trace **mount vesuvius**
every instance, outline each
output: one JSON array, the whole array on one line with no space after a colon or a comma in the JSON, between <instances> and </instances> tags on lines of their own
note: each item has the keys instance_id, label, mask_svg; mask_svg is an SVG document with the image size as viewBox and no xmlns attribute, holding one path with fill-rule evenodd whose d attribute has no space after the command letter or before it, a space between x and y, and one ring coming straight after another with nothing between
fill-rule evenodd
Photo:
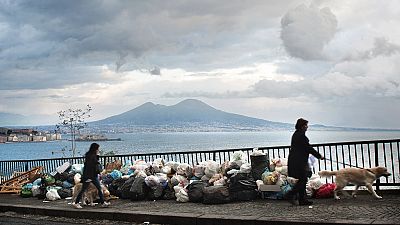
<instances>
[{"instance_id":1,"label":"mount vesuvius","mask_svg":"<svg viewBox=\"0 0 400 225\"><path fill-rule=\"evenodd\" d=\"M214 108L201 101L193 99L187 99L174 105L168 106L148 102L131 110L118 115L112 116L105 119L93 122L98 125L115 125L132 126L136 125L141 126L149 126L153 125L162 126L180 126L184 125L204 127L213 127L236 128L253 129L257 130L262 129L285 129L292 128L292 124L277 122L254 118L237 114L225 112Z\"/></svg>"}]
</instances>

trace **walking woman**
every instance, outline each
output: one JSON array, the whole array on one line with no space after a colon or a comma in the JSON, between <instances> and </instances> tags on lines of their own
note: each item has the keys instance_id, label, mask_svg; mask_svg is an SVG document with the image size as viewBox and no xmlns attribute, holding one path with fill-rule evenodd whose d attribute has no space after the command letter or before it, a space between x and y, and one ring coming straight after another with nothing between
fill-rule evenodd
<instances>
[{"instance_id":1,"label":"walking woman","mask_svg":"<svg viewBox=\"0 0 400 225\"><path fill-rule=\"evenodd\" d=\"M83 183L82 188L78 195L76 199L72 204L73 207L79 209L83 207L78 203L81 199L83 194L87 189L89 186L91 181L95 186L96 186L100 200L100 202L104 208L110 205L110 203L104 201L104 197L101 186L99 181L98 176L101 171L98 169L100 165L99 160L99 144L95 143L92 143L89 149L86 153L85 155L85 159L83 173L81 181Z\"/></svg>"},{"instance_id":2,"label":"walking woman","mask_svg":"<svg viewBox=\"0 0 400 225\"><path fill-rule=\"evenodd\" d=\"M306 185L310 171L308 162L309 154L313 155L317 158L322 160L325 158L321 154L316 151L309 143L309 139L306 137L305 133L308 127L308 121L302 118L299 118L296 123L295 128L296 130L293 135L291 141L291 147L288 158L288 175L295 178L299 179L298 181L291 191L288 192L285 197L289 200L292 205L297 205L296 196L298 197L298 205L311 205L313 201L308 201L306 198Z\"/></svg>"}]
</instances>

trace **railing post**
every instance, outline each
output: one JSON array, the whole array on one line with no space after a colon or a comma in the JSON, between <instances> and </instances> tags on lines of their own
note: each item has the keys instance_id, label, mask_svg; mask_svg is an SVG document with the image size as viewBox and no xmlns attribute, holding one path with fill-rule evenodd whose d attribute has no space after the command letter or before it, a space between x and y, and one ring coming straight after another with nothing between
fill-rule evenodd
<instances>
[{"instance_id":1,"label":"railing post","mask_svg":"<svg viewBox=\"0 0 400 225\"><path fill-rule=\"evenodd\" d=\"M378 167L379 165L379 158L378 147L378 143L376 142L374 143L375 153L375 166ZM376 181L376 190L379 191L380 184L380 180L379 177Z\"/></svg>"}]
</instances>

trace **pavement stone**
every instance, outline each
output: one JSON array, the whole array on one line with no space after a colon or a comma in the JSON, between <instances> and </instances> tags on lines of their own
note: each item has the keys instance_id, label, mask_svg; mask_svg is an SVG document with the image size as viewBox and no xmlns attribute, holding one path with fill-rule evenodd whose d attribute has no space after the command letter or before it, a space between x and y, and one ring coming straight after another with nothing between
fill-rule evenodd
<instances>
[{"instance_id":1,"label":"pavement stone","mask_svg":"<svg viewBox=\"0 0 400 225\"><path fill-rule=\"evenodd\" d=\"M101 219L125 221L141 223L146 222L153 224L200 224L204 225L213 224L245 225L272 224L326 224L400 224L400 190L399 193L383 194L383 199L376 199L369 195L358 195L357 199L349 198L344 198L340 200L328 199L313 199L314 203L313 207L303 206L294 206L283 200L258 199L253 201L243 202L234 202L225 204L209 205L198 203L179 203L173 200L146 201L112 200L110 208L102 208L98 205L94 207L85 205L83 209L75 209L69 204L70 200L60 200L52 202L44 202L35 198L23 198L18 195L0 194L0 212L13 211L18 213L90 219Z\"/></svg>"}]
</instances>

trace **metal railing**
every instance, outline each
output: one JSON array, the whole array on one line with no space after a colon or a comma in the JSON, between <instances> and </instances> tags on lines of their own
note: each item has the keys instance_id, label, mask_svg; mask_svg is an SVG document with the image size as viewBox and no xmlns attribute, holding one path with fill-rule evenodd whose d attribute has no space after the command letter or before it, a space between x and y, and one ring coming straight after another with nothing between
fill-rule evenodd
<instances>
[{"instance_id":1,"label":"metal railing","mask_svg":"<svg viewBox=\"0 0 400 225\"><path fill-rule=\"evenodd\" d=\"M367 168L377 166L385 166L392 175L391 177L378 179L375 184L377 189L381 186L387 186L400 187L400 169L399 165L400 157L400 146L399 148L400 139L393 139L391 140L379 140L314 144L313 146L316 150L326 157L326 160L318 161L315 168L315 173L321 170L336 170L347 167L356 167ZM127 161L143 160L147 162L151 162L158 158L162 158L165 161L173 161L195 165L203 161L212 160L221 164L226 161L231 159L234 153L238 151L243 151L247 157L247 161L250 162L250 156L254 148L242 148L238 149L232 149L205 151L190 151L138 154L133 154L106 156L100 156L100 162L104 165L117 159L123 163ZM67 161L72 164L83 163L84 157L74 157L72 158L58 158L48 159L24 160L0 161L0 174L1 176L0 183L11 178L13 172L18 172L27 171L36 166L43 166L45 172L53 172L58 167ZM258 147L259 150L269 155L269 159L278 158L287 158L291 146L274 146L272 147ZM328 178L325 182L333 182L333 178Z\"/></svg>"}]
</instances>

